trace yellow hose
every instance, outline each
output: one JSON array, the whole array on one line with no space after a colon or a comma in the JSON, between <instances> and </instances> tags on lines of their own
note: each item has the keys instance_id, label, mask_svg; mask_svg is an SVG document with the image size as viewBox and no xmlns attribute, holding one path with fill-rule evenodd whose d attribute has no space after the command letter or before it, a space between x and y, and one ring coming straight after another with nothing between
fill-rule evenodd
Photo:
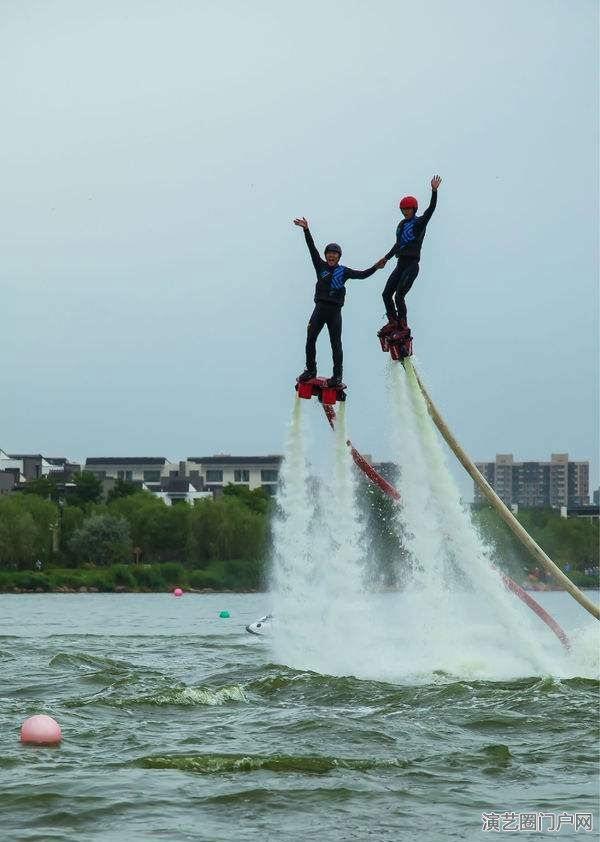
<instances>
[{"instance_id":1,"label":"yellow hose","mask_svg":"<svg viewBox=\"0 0 600 842\"><path fill-rule=\"evenodd\" d=\"M600 619L600 608L577 587L530 536L513 514L498 496L454 437L433 403L409 357L402 360L409 379L414 379L424 398L429 413L440 433L459 461L478 486L480 490L520 542L530 553L548 572L563 587L596 619Z\"/></svg>"}]
</instances>

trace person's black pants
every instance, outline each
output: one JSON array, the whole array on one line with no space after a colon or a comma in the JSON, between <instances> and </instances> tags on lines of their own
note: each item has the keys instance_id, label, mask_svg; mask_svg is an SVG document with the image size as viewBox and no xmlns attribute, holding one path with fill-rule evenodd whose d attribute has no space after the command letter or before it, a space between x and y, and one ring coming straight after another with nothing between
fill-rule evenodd
<instances>
[{"instance_id":1,"label":"person's black pants","mask_svg":"<svg viewBox=\"0 0 600 842\"><path fill-rule=\"evenodd\" d=\"M306 347L306 369L310 371L316 371L316 341L323 327L327 325L331 344L333 359L333 376L341 378L343 362L342 335L342 317L340 305L323 302L317 302L308 324Z\"/></svg>"},{"instance_id":2,"label":"person's black pants","mask_svg":"<svg viewBox=\"0 0 600 842\"><path fill-rule=\"evenodd\" d=\"M391 274L387 282L382 295L388 318L398 318L405 321L407 317L407 310L405 302L405 297L412 286L419 272L419 262L413 258L400 258L396 267Z\"/></svg>"}]
</instances>

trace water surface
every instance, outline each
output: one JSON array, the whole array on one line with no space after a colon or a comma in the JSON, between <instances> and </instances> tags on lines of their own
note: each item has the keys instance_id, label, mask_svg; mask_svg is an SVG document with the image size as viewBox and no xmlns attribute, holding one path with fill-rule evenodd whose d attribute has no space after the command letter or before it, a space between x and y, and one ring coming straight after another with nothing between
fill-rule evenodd
<instances>
[{"instance_id":1,"label":"water surface","mask_svg":"<svg viewBox=\"0 0 600 842\"><path fill-rule=\"evenodd\" d=\"M0 595L0 763L3 840L307 840L363 840L372 835L381 840L486 839L492 834L481 832L481 812L592 812L598 828L598 689L596 655L597 625L566 593L539 594L539 599L578 641L571 675L561 666L556 675L505 675L500 680L480 680L441 669L417 680L397 674L388 662L377 680L376 653L359 653L355 675L335 675L274 663L271 642L245 634L244 625L269 609L267 595L187 595L181 599L159 594ZM64 741L59 748L23 747L17 739L21 720L40 711L54 716L63 727ZM520 832L517 839L540 839L540 834ZM567 829L560 836L595 837ZM219 619L220 609L229 609L231 619ZM548 633L548 652L556 651Z\"/></svg>"}]
</instances>

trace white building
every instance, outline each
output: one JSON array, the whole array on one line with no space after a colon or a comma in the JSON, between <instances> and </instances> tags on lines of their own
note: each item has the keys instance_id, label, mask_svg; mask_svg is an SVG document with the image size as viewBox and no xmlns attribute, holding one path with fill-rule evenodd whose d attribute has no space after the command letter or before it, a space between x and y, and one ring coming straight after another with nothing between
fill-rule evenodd
<instances>
[{"instance_id":1,"label":"white building","mask_svg":"<svg viewBox=\"0 0 600 842\"><path fill-rule=\"evenodd\" d=\"M198 500L205 499L212 499L214 494L210 491L203 491L197 490L191 482L186 478L169 478L163 479L159 485L150 484L143 487L165 502L166 506L184 502L194 505Z\"/></svg>"},{"instance_id":2,"label":"white building","mask_svg":"<svg viewBox=\"0 0 600 842\"><path fill-rule=\"evenodd\" d=\"M83 470L93 473L99 480L111 479L135 482L160 482L163 477L177 476L179 472L179 464L171 463L164 457L87 457Z\"/></svg>"},{"instance_id":3,"label":"white building","mask_svg":"<svg viewBox=\"0 0 600 842\"><path fill-rule=\"evenodd\" d=\"M193 457L188 457L186 463L189 475L193 483L195 478L202 480L202 488L219 493L227 484L243 485L252 490L261 487L271 494L275 493L279 477L279 471L283 457L279 455L251 456L233 456L229 454L218 454L213 456Z\"/></svg>"}]
</instances>

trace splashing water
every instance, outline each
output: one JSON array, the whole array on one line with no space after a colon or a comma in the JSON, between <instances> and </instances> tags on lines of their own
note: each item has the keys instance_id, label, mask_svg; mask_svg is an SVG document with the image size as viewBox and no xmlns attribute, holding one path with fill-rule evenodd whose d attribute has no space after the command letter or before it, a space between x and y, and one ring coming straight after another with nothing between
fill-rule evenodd
<instances>
[{"instance_id":1,"label":"splashing water","mask_svg":"<svg viewBox=\"0 0 600 842\"><path fill-rule=\"evenodd\" d=\"M391 364L389 372L390 390L395 420L392 430L394 448L401 465L401 486L402 504L397 511L407 533L407 544L413 559L413 578L409 591L415 605L418 624L414 631L421 636L421 652L432 666L436 661L441 669L483 676L502 676L552 673L565 656L558 641L505 589L500 575L492 565L490 548L481 539L461 501L459 491L448 469L441 443L430 418L412 368Z\"/></svg>"},{"instance_id":2,"label":"splashing water","mask_svg":"<svg viewBox=\"0 0 600 842\"><path fill-rule=\"evenodd\" d=\"M333 674L356 673L356 646L363 637L361 626L368 608L368 598L363 586L364 554L362 547L362 531L356 503L355 473L346 440L345 406L341 403L334 434L333 465L319 482L309 480L307 463L304 455L303 430L300 424L293 423L282 470L282 482L278 502L280 511L274 528L273 605L276 619L272 641L275 658L287 664Z\"/></svg>"},{"instance_id":3,"label":"splashing water","mask_svg":"<svg viewBox=\"0 0 600 842\"><path fill-rule=\"evenodd\" d=\"M300 594L305 593L312 576L312 560L310 550L310 532L314 517L314 505L308 489L308 468L305 451L302 417L302 401L296 397L290 425L285 455L281 467L277 500L278 510L273 523L273 539L274 551L271 575L271 582L278 610L283 612L285 617L294 607Z\"/></svg>"},{"instance_id":4,"label":"splashing water","mask_svg":"<svg viewBox=\"0 0 600 842\"><path fill-rule=\"evenodd\" d=\"M275 618L269 643L275 662L320 673L408 683L444 683L455 678L495 680L534 675L597 675L597 658L589 658L598 634L590 632L581 638L581 656L566 655L550 631L506 589L491 562L491 552L473 526L446 463L442 445L430 419L416 379L398 363L389 364L390 433L395 459L400 467L401 504L395 508L396 526L411 557L408 584L402 593L377 593L368 590L369 546L356 503L356 470L347 447L345 405L340 405L331 454L332 461L319 481L310 476L303 409L311 410L312 406L296 398L281 473L278 509L273 528L272 601Z\"/></svg>"}]
</instances>

